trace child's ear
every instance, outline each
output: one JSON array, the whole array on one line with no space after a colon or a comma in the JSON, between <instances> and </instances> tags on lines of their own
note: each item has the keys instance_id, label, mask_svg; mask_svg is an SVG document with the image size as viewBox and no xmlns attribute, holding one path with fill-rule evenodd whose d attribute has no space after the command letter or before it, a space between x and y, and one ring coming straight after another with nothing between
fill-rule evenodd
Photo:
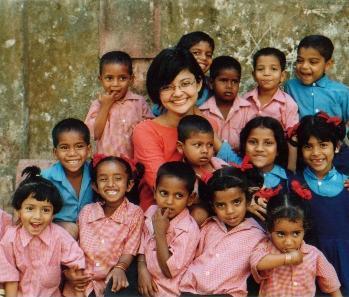
<instances>
[{"instance_id":1,"label":"child's ear","mask_svg":"<svg viewBox=\"0 0 349 297\"><path fill-rule=\"evenodd\" d=\"M94 181L92 184L92 189L97 193L98 193L98 189L96 184L95 183Z\"/></svg>"},{"instance_id":2,"label":"child's ear","mask_svg":"<svg viewBox=\"0 0 349 297\"><path fill-rule=\"evenodd\" d=\"M183 155L184 154L183 145L184 145L181 141L177 141L177 151L181 154Z\"/></svg>"},{"instance_id":3,"label":"child's ear","mask_svg":"<svg viewBox=\"0 0 349 297\"><path fill-rule=\"evenodd\" d=\"M287 78L287 73L284 69L281 73L280 82L280 84L284 82Z\"/></svg>"},{"instance_id":4,"label":"child's ear","mask_svg":"<svg viewBox=\"0 0 349 297\"><path fill-rule=\"evenodd\" d=\"M52 152L54 159L58 160L57 152L57 148L54 147L52 151Z\"/></svg>"},{"instance_id":5,"label":"child's ear","mask_svg":"<svg viewBox=\"0 0 349 297\"><path fill-rule=\"evenodd\" d=\"M191 206L193 204L197 197L197 193L193 192L189 195L187 203L187 206Z\"/></svg>"},{"instance_id":6,"label":"child's ear","mask_svg":"<svg viewBox=\"0 0 349 297\"><path fill-rule=\"evenodd\" d=\"M334 59L330 58L332 59L329 59L329 60L325 62L325 72L326 72L332 67L334 63Z\"/></svg>"},{"instance_id":7,"label":"child's ear","mask_svg":"<svg viewBox=\"0 0 349 297\"><path fill-rule=\"evenodd\" d=\"M257 82L255 74L255 73L254 69L251 73L253 78L255 82Z\"/></svg>"},{"instance_id":8,"label":"child's ear","mask_svg":"<svg viewBox=\"0 0 349 297\"><path fill-rule=\"evenodd\" d=\"M132 187L133 189L134 184L134 180L130 180L129 179L128 184L126 191L127 192L131 191Z\"/></svg>"},{"instance_id":9,"label":"child's ear","mask_svg":"<svg viewBox=\"0 0 349 297\"><path fill-rule=\"evenodd\" d=\"M130 86L133 85L135 78L134 74L132 74L130 78L130 83L129 84Z\"/></svg>"}]
</instances>

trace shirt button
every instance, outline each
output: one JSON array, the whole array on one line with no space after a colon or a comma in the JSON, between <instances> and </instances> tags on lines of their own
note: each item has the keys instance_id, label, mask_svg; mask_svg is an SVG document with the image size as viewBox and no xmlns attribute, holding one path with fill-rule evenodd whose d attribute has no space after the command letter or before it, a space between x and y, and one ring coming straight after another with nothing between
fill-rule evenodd
<instances>
[{"instance_id":1,"label":"shirt button","mask_svg":"<svg viewBox=\"0 0 349 297\"><path fill-rule=\"evenodd\" d=\"M293 283L294 286L297 286L298 284L295 280Z\"/></svg>"},{"instance_id":2,"label":"shirt button","mask_svg":"<svg viewBox=\"0 0 349 297\"><path fill-rule=\"evenodd\" d=\"M322 182L320 181L318 181L318 185L321 186L322 184Z\"/></svg>"},{"instance_id":3,"label":"shirt button","mask_svg":"<svg viewBox=\"0 0 349 297\"><path fill-rule=\"evenodd\" d=\"M316 114L318 111L319 113L319 109L315 109Z\"/></svg>"},{"instance_id":4,"label":"shirt button","mask_svg":"<svg viewBox=\"0 0 349 297\"><path fill-rule=\"evenodd\" d=\"M124 119L121 121L124 123L127 121Z\"/></svg>"},{"instance_id":5,"label":"shirt button","mask_svg":"<svg viewBox=\"0 0 349 297\"><path fill-rule=\"evenodd\" d=\"M207 270L205 273L206 276L209 276L210 274L209 270L208 272Z\"/></svg>"},{"instance_id":6,"label":"shirt button","mask_svg":"<svg viewBox=\"0 0 349 297\"><path fill-rule=\"evenodd\" d=\"M311 95L314 96L314 93L312 91Z\"/></svg>"},{"instance_id":7,"label":"shirt button","mask_svg":"<svg viewBox=\"0 0 349 297\"><path fill-rule=\"evenodd\" d=\"M312 86L316 86L316 85L315 81L312 85Z\"/></svg>"},{"instance_id":8,"label":"shirt button","mask_svg":"<svg viewBox=\"0 0 349 297\"><path fill-rule=\"evenodd\" d=\"M219 256L219 253L216 253L216 257L219 258L220 254Z\"/></svg>"},{"instance_id":9,"label":"shirt button","mask_svg":"<svg viewBox=\"0 0 349 297\"><path fill-rule=\"evenodd\" d=\"M104 244L104 239L103 240L102 238L101 243Z\"/></svg>"},{"instance_id":10,"label":"shirt button","mask_svg":"<svg viewBox=\"0 0 349 297\"><path fill-rule=\"evenodd\" d=\"M100 265L99 261L98 263L97 261L95 264L96 267L99 267Z\"/></svg>"}]
</instances>

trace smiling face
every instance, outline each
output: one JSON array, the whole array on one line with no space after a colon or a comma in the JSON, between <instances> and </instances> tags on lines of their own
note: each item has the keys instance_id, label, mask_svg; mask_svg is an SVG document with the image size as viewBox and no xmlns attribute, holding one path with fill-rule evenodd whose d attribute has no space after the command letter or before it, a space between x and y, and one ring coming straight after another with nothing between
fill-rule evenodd
<instances>
[{"instance_id":1,"label":"smiling face","mask_svg":"<svg viewBox=\"0 0 349 297\"><path fill-rule=\"evenodd\" d=\"M163 107L170 113L176 114L182 116L188 113L193 108L196 103L198 97L198 93L201 88L202 83L197 83L194 75L188 70L182 70L169 85L163 86L160 90L160 99Z\"/></svg>"},{"instance_id":2,"label":"smiling face","mask_svg":"<svg viewBox=\"0 0 349 297\"><path fill-rule=\"evenodd\" d=\"M303 159L305 163L309 166L317 177L321 179L331 170L335 151L334 144L330 141L322 141L318 139L313 136L311 136L308 141L307 144L303 145L302 150Z\"/></svg>"},{"instance_id":3,"label":"smiling face","mask_svg":"<svg viewBox=\"0 0 349 297\"><path fill-rule=\"evenodd\" d=\"M58 136L58 143L56 148L54 148L54 154L56 158L60 161L64 169L65 173L69 176L73 176L77 174L82 174L83 165L89 156L91 150L91 146L86 144L83 135L79 132L71 130L72 131L61 132Z\"/></svg>"},{"instance_id":4,"label":"smiling face","mask_svg":"<svg viewBox=\"0 0 349 297\"><path fill-rule=\"evenodd\" d=\"M275 160L277 156L277 143L272 130L268 128L260 127L252 129L246 141L245 154L250 157L251 163L261 170L263 172L268 172L272 170L274 165Z\"/></svg>"},{"instance_id":5,"label":"smiling face","mask_svg":"<svg viewBox=\"0 0 349 297\"><path fill-rule=\"evenodd\" d=\"M234 69L222 69L217 76L212 82L212 86L216 100L224 102L229 102L233 103L238 94L239 88L240 78L240 74Z\"/></svg>"},{"instance_id":6,"label":"smiling face","mask_svg":"<svg viewBox=\"0 0 349 297\"><path fill-rule=\"evenodd\" d=\"M274 92L278 89L280 84L285 78L285 71L282 70L279 59L273 55L266 56L260 56L257 60L255 69L253 73L254 78L258 85L259 89L266 91L270 91Z\"/></svg>"},{"instance_id":7,"label":"smiling face","mask_svg":"<svg viewBox=\"0 0 349 297\"><path fill-rule=\"evenodd\" d=\"M96 177L96 187L98 194L102 197L108 207L116 209L124 200L125 194L132 189L133 183L128 181L128 175L123 165L115 161L102 161L102 163L98 165Z\"/></svg>"},{"instance_id":8,"label":"smiling face","mask_svg":"<svg viewBox=\"0 0 349 297\"><path fill-rule=\"evenodd\" d=\"M287 253L292 251L299 250L302 244L304 236L304 228L302 220L291 221L286 218L277 219L274 223L274 227L271 233L271 239L274 245L277 249L283 253Z\"/></svg>"},{"instance_id":9,"label":"smiling face","mask_svg":"<svg viewBox=\"0 0 349 297\"><path fill-rule=\"evenodd\" d=\"M213 156L214 152L213 147L213 141L214 139L213 134L204 132L199 132L197 133L192 133L189 138L184 141L184 143L178 141L178 148L179 152L183 154L188 163L194 167L203 167L207 165L210 161Z\"/></svg>"},{"instance_id":10,"label":"smiling face","mask_svg":"<svg viewBox=\"0 0 349 297\"><path fill-rule=\"evenodd\" d=\"M212 63L213 50L212 49L209 43L205 41L200 41L200 42L191 47L189 50L191 52L198 63L203 72L206 73L209 69Z\"/></svg>"},{"instance_id":11,"label":"smiling face","mask_svg":"<svg viewBox=\"0 0 349 297\"><path fill-rule=\"evenodd\" d=\"M48 225L52 222L53 216L53 205L48 201L39 201L30 196L24 200L21 207L18 211L18 216L21 223L28 233L34 236L40 235Z\"/></svg>"},{"instance_id":12,"label":"smiling face","mask_svg":"<svg viewBox=\"0 0 349 297\"><path fill-rule=\"evenodd\" d=\"M228 230L230 230L235 227L239 225L245 218L246 211L247 207L247 203L245 195L241 188L237 187L233 187L235 188L230 188L222 191L218 191L214 192L213 203L213 209L217 216L226 226Z\"/></svg>"},{"instance_id":13,"label":"smiling face","mask_svg":"<svg viewBox=\"0 0 349 297\"><path fill-rule=\"evenodd\" d=\"M163 176L159 182L155 190L155 199L158 206L160 208L164 211L169 208L169 213L168 215L169 219L173 219L175 217L187 207L187 205L190 205L193 199L193 195L188 192L186 183L183 180L173 176Z\"/></svg>"},{"instance_id":14,"label":"smiling face","mask_svg":"<svg viewBox=\"0 0 349 297\"><path fill-rule=\"evenodd\" d=\"M296 65L296 71L297 77L301 80L304 85L309 85L315 82L321 78L330 67L333 63L332 59L325 61L325 58L321 55L319 51L311 47L307 48L302 47L298 51Z\"/></svg>"},{"instance_id":15,"label":"smiling face","mask_svg":"<svg viewBox=\"0 0 349 297\"><path fill-rule=\"evenodd\" d=\"M100 74L99 79L105 92L109 94L113 94L114 101L120 100L124 98L127 92L129 87L133 81L133 76L130 74L127 66L123 64L111 63L104 65L101 75Z\"/></svg>"}]
</instances>

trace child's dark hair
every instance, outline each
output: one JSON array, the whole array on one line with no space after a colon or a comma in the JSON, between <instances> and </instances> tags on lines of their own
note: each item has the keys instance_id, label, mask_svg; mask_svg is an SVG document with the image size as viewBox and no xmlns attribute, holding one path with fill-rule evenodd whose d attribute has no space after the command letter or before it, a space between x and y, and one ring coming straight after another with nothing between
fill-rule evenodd
<instances>
[{"instance_id":1,"label":"child's dark hair","mask_svg":"<svg viewBox=\"0 0 349 297\"><path fill-rule=\"evenodd\" d=\"M275 222L280 219L286 219L295 222L299 220L303 221L303 226L305 230L309 230L310 226L309 213L309 206L306 201L294 193L293 192L285 193L279 192L279 194L273 197L269 200L267 204L266 227L269 232L273 232Z\"/></svg>"},{"instance_id":2,"label":"child's dark hair","mask_svg":"<svg viewBox=\"0 0 349 297\"><path fill-rule=\"evenodd\" d=\"M278 49L270 47L266 47L259 50L253 55L253 68L255 72L257 63L259 57L264 56L272 56L276 57L279 61L281 68L282 71L284 71L286 67L286 57L284 53Z\"/></svg>"},{"instance_id":3,"label":"child's dark hair","mask_svg":"<svg viewBox=\"0 0 349 297\"><path fill-rule=\"evenodd\" d=\"M174 177L181 180L185 183L187 191L190 195L193 191L196 180L196 176L195 172L192 167L188 164L180 161L173 161L171 162L167 162L161 165L158 170L155 185L155 187L159 187L158 186L161 181L163 177Z\"/></svg>"},{"instance_id":4,"label":"child's dark hair","mask_svg":"<svg viewBox=\"0 0 349 297\"><path fill-rule=\"evenodd\" d=\"M61 133L63 133L73 131L77 132L81 134L86 145L90 145L90 132L88 128L84 122L78 119L72 118L68 118L62 120L55 125L52 131L52 136L53 146L56 148L59 142L59 137Z\"/></svg>"},{"instance_id":5,"label":"child's dark hair","mask_svg":"<svg viewBox=\"0 0 349 297\"><path fill-rule=\"evenodd\" d=\"M326 142L330 141L333 145L334 150L338 145L339 141L343 140L345 136L346 131L346 127L345 122L337 118L338 123L332 122L327 119L328 115L323 112L320 112L314 115L309 115L302 118L298 127L297 130L298 156L300 156L299 160L302 161L302 149L308 142L310 137L312 136L321 141ZM301 162L300 164L301 168L302 166Z\"/></svg>"},{"instance_id":6,"label":"child's dark hair","mask_svg":"<svg viewBox=\"0 0 349 297\"><path fill-rule=\"evenodd\" d=\"M213 39L206 33L201 31L195 31L184 35L181 37L176 46L176 47L180 47L185 49L190 50L190 48L202 41L207 42L210 46L213 52L215 48L215 44Z\"/></svg>"},{"instance_id":7,"label":"child's dark hair","mask_svg":"<svg viewBox=\"0 0 349 297\"><path fill-rule=\"evenodd\" d=\"M131 57L125 52L121 51L112 51L106 53L100 58L99 67L99 74L101 75L103 71L105 65L110 64L120 64L125 65L128 69L129 76L133 74L132 61Z\"/></svg>"},{"instance_id":8,"label":"child's dark hair","mask_svg":"<svg viewBox=\"0 0 349 297\"><path fill-rule=\"evenodd\" d=\"M128 185L131 180L134 182L134 185L130 191L126 195L128 199L132 202L137 204L139 203L138 190L139 183L144 173L144 166L140 163L136 163L133 170L129 162L129 161L124 158L120 157L112 156L102 156L100 161L96 161L96 154L93 160L90 165L91 179L94 184L97 185L97 177L98 169L100 165L106 162L114 162L120 164L124 169L127 175L128 179ZM101 200L103 199L97 194L99 193L94 192L94 201Z\"/></svg>"},{"instance_id":9,"label":"child's dark hair","mask_svg":"<svg viewBox=\"0 0 349 297\"><path fill-rule=\"evenodd\" d=\"M228 56L221 56L214 58L210 68L210 79L213 80L219 75L220 71L227 69L232 69L238 72L238 73L241 78L241 65L235 58Z\"/></svg>"},{"instance_id":10,"label":"child's dark hair","mask_svg":"<svg viewBox=\"0 0 349 297\"><path fill-rule=\"evenodd\" d=\"M227 166L217 170L213 173L213 176L209 180L207 184L208 188L208 194L209 204L212 205L214 197L216 191L223 191L231 188L240 187L245 194L247 202L250 202L255 191L262 187L264 180L263 176L258 169L254 167L250 169L243 171L241 169Z\"/></svg>"},{"instance_id":11,"label":"child's dark hair","mask_svg":"<svg viewBox=\"0 0 349 297\"><path fill-rule=\"evenodd\" d=\"M183 117L179 122L178 127L177 125L178 136L178 140L182 142L183 143L194 134L201 133L205 133L213 135L214 134L213 129L211 125L208 120L200 116L196 115L190 115Z\"/></svg>"},{"instance_id":12,"label":"child's dark hair","mask_svg":"<svg viewBox=\"0 0 349 297\"><path fill-rule=\"evenodd\" d=\"M22 176L26 176L25 178L18 186L12 197L12 205L16 210L20 210L22 205L23 201L27 199L29 196L39 201L47 201L51 203L53 207L53 214L57 213L61 210L63 203L61 196L58 190L51 181L44 178L40 175L41 171L39 167L34 166L30 166L25 168L22 172Z\"/></svg>"},{"instance_id":13,"label":"child's dark hair","mask_svg":"<svg viewBox=\"0 0 349 297\"><path fill-rule=\"evenodd\" d=\"M332 42L329 38L322 35L310 35L305 37L300 41L300 42L297 48L298 53L299 52L301 48L312 48L318 51L323 58L324 58L326 62L332 58L333 52L334 50L334 46Z\"/></svg>"},{"instance_id":14,"label":"child's dark hair","mask_svg":"<svg viewBox=\"0 0 349 297\"><path fill-rule=\"evenodd\" d=\"M195 59L191 53L187 50L180 48L169 48L161 51L154 59L150 65L147 73L146 80L146 85L148 93L150 98L153 103L162 106L160 98L160 89L165 86L170 84L181 71L187 70L193 74L197 82L204 81L205 77L200 67Z\"/></svg>"},{"instance_id":15,"label":"child's dark hair","mask_svg":"<svg viewBox=\"0 0 349 297\"><path fill-rule=\"evenodd\" d=\"M244 156L246 152L246 143L249 136L252 130L256 128L266 128L272 130L277 144L277 155L275 161L275 163L283 167L287 167L288 153L288 146L287 141L285 137L283 129L279 121L271 117L266 117L260 116L250 120L245 126L242 130L240 134L240 152L241 156Z\"/></svg>"}]
</instances>

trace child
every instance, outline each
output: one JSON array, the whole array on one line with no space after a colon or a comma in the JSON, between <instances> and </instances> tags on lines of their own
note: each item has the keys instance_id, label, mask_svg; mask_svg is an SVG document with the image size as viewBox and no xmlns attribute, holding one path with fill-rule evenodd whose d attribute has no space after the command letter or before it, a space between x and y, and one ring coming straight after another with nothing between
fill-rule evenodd
<instances>
[{"instance_id":1,"label":"child","mask_svg":"<svg viewBox=\"0 0 349 297\"><path fill-rule=\"evenodd\" d=\"M78 224L79 226L79 243L85 254L86 260L86 265L85 274L90 275L92 279L86 288L85 295L88 296L94 291L95 297L104 296L104 292L108 279L112 279L112 291L115 292L123 289L127 287L129 283L125 273L137 253L140 242L141 233L144 219L142 210L137 206L129 202L126 196L133 186L134 180L134 176L137 172L136 167L134 173L127 160L119 157L98 154L93 157L92 175L93 185L100 201L84 207L79 216Z\"/></svg>"},{"instance_id":2,"label":"child","mask_svg":"<svg viewBox=\"0 0 349 297\"><path fill-rule=\"evenodd\" d=\"M345 135L345 123L336 117L332 118L324 113L318 113L313 116L305 116L301 121L297 130L298 154L301 158L304 169L297 177L301 182L305 182L311 190L313 197L310 201L312 225L312 229L310 233L309 242L320 249L335 268L342 286L342 291L344 296L349 295L349 263L347 251L349 250L348 214L349 212L349 193L344 187L344 181L349 177L338 172L333 164L333 159L335 154L338 150L339 141L343 139Z\"/></svg>"},{"instance_id":3,"label":"child","mask_svg":"<svg viewBox=\"0 0 349 297\"><path fill-rule=\"evenodd\" d=\"M323 111L327 113L331 116L337 116L341 118L346 122L349 120L349 88L346 86L336 81L330 80L326 73L333 64L332 56L334 48L333 44L329 38L321 35L309 35L302 39L299 44L297 50L296 72L297 78L287 81L284 87L285 91L293 97L298 104L299 112L301 118L307 115L313 115L319 111Z\"/></svg>"},{"instance_id":4,"label":"child","mask_svg":"<svg viewBox=\"0 0 349 297\"><path fill-rule=\"evenodd\" d=\"M92 192L88 160L91 150L89 128L80 120L72 118L67 118L56 124L52 131L52 138L54 147L53 152L58 162L42 172L42 176L52 182L58 189L63 200L63 204L61 209L54 217L55 222L64 228L76 239L78 236L78 232L76 222L80 210L87 204L92 202L93 195Z\"/></svg>"},{"instance_id":5,"label":"child","mask_svg":"<svg viewBox=\"0 0 349 297\"><path fill-rule=\"evenodd\" d=\"M12 216L7 213L1 209L0 210L0 239L1 239L5 232L6 228L12 224Z\"/></svg>"},{"instance_id":6,"label":"child","mask_svg":"<svg viewBox=\"0 0 349 297\"><path fill-rule=\"evenodd\" d=\"M163 164L159 169L156 180L155 189L155 199L158 206L151 206L145 214L145 222L138 259L139 290L142 295L149 296L179 296L179 282L181 277L194 257L195 252L199 239L200 232L197 224L194 219L190 216L187 206L191 204L193 199L192 194L196 178L194 170L186 163L177 161Z\"/></svg>"},{"instance_id":7,"label":"child","mask_svg":"<svg viewBox=\"0 0 349 297\"><path fill-rule=\"evenodd\" d=\"M284 53L277 49L267 47L256 52L253 57L253 77L257 83L257 87L242 97L250 103L250 112L256 116L269 116L278 120L281 124L284 130L284 131L298 123L299 119L298 114L298 107L294 100L287 94L280 90L280 85L284 80L286 76L285 70L286 64L286 58Z\"/></svg>"},{"instance_id":8,"label":"child","mask_svg":"<svg viewBox=\"0 0 349 297\"><path fill-rule=\"evenodd\" d=\"M197 183L194 191L196 195L196 199L190 209L191 214L200 226L208 217L208 213L202 205L200 197L203 194L201 190L202 183L205 183L215 170L219 169L224 165L228 165L227 163L220 159L213 156L214 153L213 148L214 134L213 129L209 121L202 117L197 115L188 115L181 119L177 127L178 135L177 149L182 154L185 161L192 166L196 173L196 175L199 179Z\"/></svg>"},{"instance_id":9,"label":"child","mask_svg":"<svg viewBox=\"0 0 349 297\"><path fill-rule=\"evenodd\" d=\"M84 256L76 241L62 228L52 223L53 216L61 209L63 202L57 189L51 182L40 176L40 169L36 167L27 167L22 173L28 175L19 185L12 198L12 205L17 212L20 224L16 226L9 226L0 243L0 283L4 283L6 296L44 297L49 296L61 296L59 287L61 280L61 265L82 270L85 266ZM78 292L73 292L78 296Z\"/></svg>"},{"instance_id":10,"label":"child","mask_svg":"<svg viewBox=\"0 0 349 297\"><path fill-rule=\"evenodd\" d=\"M194 31L196 32L191 32L182 36L178 42L176 47L184 49L190 51L199 65L205 75L209 70L212 63L212 58L215 46L214 40L206 33L201 31ZM212 92L210 89L207 77L203 81L203 85L199 93L199 97L196 104L198 106L202 105L212 94ZM157 116L164 112L164 107L158 104L154 104L152 108L153 114Z\"/></svg>"},{"instance_id":11,"label":"child","mask_svg":"<svg viewBox=\"0 0 349 297\"><path fill-rule=\"evenodd\" d=\"M316 278L322 291L333 296L342 296L339 289L340 285L336 272L333 267L316 247L304 243L303 238L308 226L308 218L304 199L311 199L311 194L309 190L303 189L299 183L292 183L293 193L278 195L270 200L267 207L267 216L266 220L269 233L269 238L258 245L252 254L251 261L252 272L257 282L261 283L260 287L259 296L277 297L278 296L315 296L316 289L315 282Z\"/></svg>"},{"instance_id":12,"label":"child","mask_svg":"<svg viewBox=\"0 0 349 297\"><path fill-rule=\"evenodd\" d=\"M219 56L213 60L210 70L210 82L215 96L210 97L200 108L203 114L208 118L215 120L218 125L217 135L223 140L228 142L234 149L238 149L239 145L239 135L242 129L245 125L253 116L248 113L250 104L246 100L242 100L238 95L241 73L241 65L237 60L229 56Z\"/></svg>"},{"instance_id":13,"label":"child","mask_svg":"<svg viewBox=\"0 0 349 297\"><path fill-rule=\"evenodd\" d=\"M142 96L132 93L129 89L133 82L134 78L131 58L127 53L119 51L114 51L104 54L100 60L99 79L105 92L99 96L98 100L93 101L85 121L93 138L97 141L97 145L96 149L98 153L119 156L123 154L132 158L133 150L131 140L131 136L135 125L146 118L152 118L151 112L145 100Z\"/></svg>"},{"instance_id":14,"label":"child","mask_svg":"<svg viewBox=\"0 0 349 297\"><path fill-rule=\"evenodd\" d=\"M247 279L250 274L250 269L249 260L251 252L264 236L263 230L253 218L245 218L247 207L250 202L253 194L249 191L254 182L252 180L248 181L245 174L237 168L225 167L214 172L213 176L208 182L209 194L211 206L216 215L211 219L202 227L200 235L200 242L194 260L189 266L182 278L180 284L180 288L181 292L187 292L200 295L205 295L212 294L216 295L247 296Z\"/></svg>"},{"instance_id":15,"label":"child","mask_svg":"<svg viewBox=\"0 0 349 297\"><path fill-rule=\"evenodd\" d=\"M232 150L228 143L223 143L217 156L227 162L233 162L239 164L242 162L242 157L247 156L252 164L260 170L264 176L264 183L263 187L267 189L276 189L280 184L287 190L288 177L291 173L285 170L287 162L288 151L288 147L282 126L277 120L271 117L256 117L248 122L241 132L240 137L240 154L238 155ZM266 203L266 199L253 199L249 211L263 221L264 219Z\"/></svg>"},{"instance_id":16,"label":"child","mask_svg":"<svg viewBox=\"0 0 349 297\"><path fill-rule=\"evenodd\" d=\"M156 173L160 165L168 161L179 161L182 156L177 150L177 126L181 118L186 115L195 113L195 106L204 76L203 72L194 58L191 53L185 50L176 48L169 48L162 51L154 58L148 70L147 75L146 84L149 96L153 102L162 105L167 111L152 120L146 120L140 123L135 127L133 135L134 155L136 160L142 163L145 167L145 174L140 186L140 205L144 211L154 202L153 188L155 183Z\"/></svg>"}]
</instances>

